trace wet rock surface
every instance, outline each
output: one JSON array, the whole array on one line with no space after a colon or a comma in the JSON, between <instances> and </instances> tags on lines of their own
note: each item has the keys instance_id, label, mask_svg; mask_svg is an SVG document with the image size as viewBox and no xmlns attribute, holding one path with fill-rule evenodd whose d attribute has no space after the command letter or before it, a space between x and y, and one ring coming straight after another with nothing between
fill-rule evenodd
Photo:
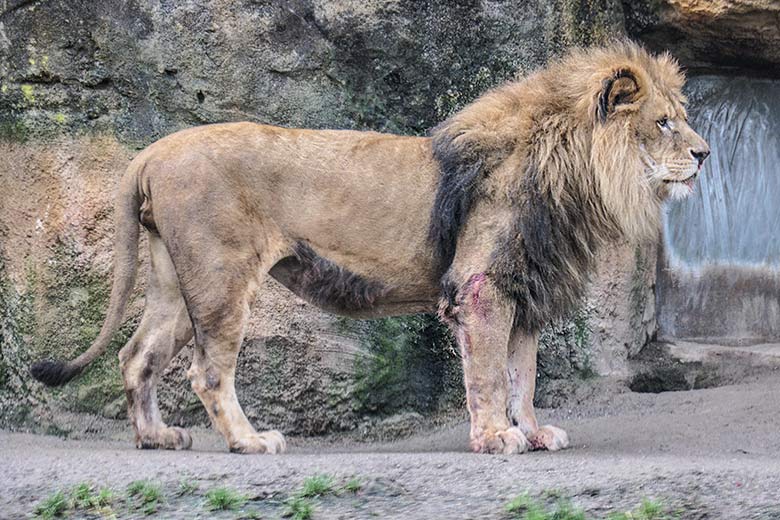
<instances>
[{"instance_id":1,"label":"wet rock surface","mask_svg":"<svg viewBox=\"0 0 780 520\"><path fill-rule=\"evenodd\" d=\"M777 174L777 165L780 158L780 104L776 93L780 90L780 81L775 79L702 75L691 79L687 85L691 122L711 145L712 152L694 193L683 203L670 203L666 217L664 240L665 255L660 263L658 281L658 337L664 339L676 338L730 344L780 341L780 244L773 238L780 223L780 209L776 202L780 196L780 178Z\"/></svg>"},{"instance_id":2,"label":"wet rock surface","mask_svg":"<svg viewBox=\"0 0 780 520\"><path fill-rule=\"evenodd\" d=\"M655 342L647 346L631 362L633 370L628 386L633 392L648 393L658 393L710 388L735 384L753 379L780 375L780 343L768 343L745 346L727 346L702 343L694 343L677 340L669 343Z\"/></svg>"},{"instance_id":3,"label":"wet rock surface","mask_svg":"<svg viewBox=\"0 0 780 520\"><path fill-rule=\"evenodd\" d=\"M750 75L780 77L780 4L773 0L720 0L710 1L686 0L661 0L654 2L625 2L627 29L631 36L640 39L656 50L669 50L687 67L700 70L727 69L738 72L749 71Z\"/></svg>"},{"instance_id":4,"label":"wet rock surface","mask_svg":"<svg viewBox=\"0 0 780 520\"><path fill-rule=\"evenodd\" d=\"M175 2L8 2L0 36L0 74L5 78L0 116L10 134L40 135L62 128L109 129L128 145L143 146L181 127L212 122L243 120L319 128L363 128L421 134L455 109L516 72L529 72L574 43L590 43L622 28L621 6L614 1L586 2L409 2L389 0L331 2L302 0L282 3L230 2L207 4L193 1Z\"/></svg>"}]
</instances>

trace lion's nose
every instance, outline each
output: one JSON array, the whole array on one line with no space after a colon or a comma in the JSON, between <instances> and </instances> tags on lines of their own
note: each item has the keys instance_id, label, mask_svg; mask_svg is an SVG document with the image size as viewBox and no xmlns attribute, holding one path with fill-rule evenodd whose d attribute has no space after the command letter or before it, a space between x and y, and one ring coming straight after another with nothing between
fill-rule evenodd
<instances>
[{"instance_id":1,"label":"lion's nose","mask_svg":"<svg viewBox=\"0 0 780 520\"><path fill-rule=\"evenodd\" d=\"M698 150L690 149L691 154L698 162L701 167L704 161L710 154L709 149L704 149Z\"/></svg>"}]
</instances>

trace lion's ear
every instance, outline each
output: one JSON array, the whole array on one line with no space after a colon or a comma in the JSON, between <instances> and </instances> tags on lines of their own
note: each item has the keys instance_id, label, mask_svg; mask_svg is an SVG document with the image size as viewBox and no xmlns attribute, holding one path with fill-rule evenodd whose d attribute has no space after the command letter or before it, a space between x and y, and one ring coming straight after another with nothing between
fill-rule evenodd
<instances>
[{"instance_id":1,"label":"lion's ear","mask_svg":"<svg viewBox=\"0 0 780 520\"><path fill-rule=\"evenodd\" d=\"M597 117L602 123L606 122L608 116L622 105L629 105L638 101L642 94L640 83L635 73L628 69L617 69L612 75L602 81L602 87L599 95L597 109Z\"/></svg>"}]
</instances>

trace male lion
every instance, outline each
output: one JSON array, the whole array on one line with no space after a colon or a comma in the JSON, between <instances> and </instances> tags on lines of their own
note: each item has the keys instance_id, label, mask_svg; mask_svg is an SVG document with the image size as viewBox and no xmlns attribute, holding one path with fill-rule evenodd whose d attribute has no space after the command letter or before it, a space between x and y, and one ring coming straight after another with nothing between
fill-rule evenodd
<instances>
[{"instance_id":1,"label":"male lion","mask_svg":"<svg viewBox=\"0 0 780 520\"><path fill-rule=\"evenodd\" d=\"M653 56L634 44L622 41L600 49L574 51L545 69L492 90L434 129L430 137L404 137L370 132L297 130L247 123L209 125L178 132L151 145L133 160L120 184L117 202L114 280L106 320L94 344L72 362L37 362L31 373L46 384L59 385L74 377L103 351L120 324L135 279L140 222L148 234L151 262L144 315L137 331L119 355L137 447L189 449L192 439L184 429L167 426L160 418L155 389L164 367L194 335L195 349L188 379L232 452L277 454L285 449L284 437L276 431L256 433L237 401L234 385L236 359L257 288L268 273L302 298L328 310L349 316L374 317L434 311L451 326L462 353L467 400L471 419L470 448L479 453L520 453L530 449L558 450L568 445L567 433L553 426L538 426L533 407L538 332L548 321L565 315L581 297L598 247L609 239L641 240L656 237L663 199L688 195L708 151L707 143L688 126L681 88L685 79L669 55Z\"/></svg>"}]
</instances>

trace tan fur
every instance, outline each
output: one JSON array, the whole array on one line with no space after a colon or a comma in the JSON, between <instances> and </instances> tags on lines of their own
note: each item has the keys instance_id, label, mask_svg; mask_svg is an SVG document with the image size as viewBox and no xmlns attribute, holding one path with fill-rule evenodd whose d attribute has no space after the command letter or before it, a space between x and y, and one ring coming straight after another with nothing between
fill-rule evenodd
<instances>
[{"instance_id":1,"label":"tan fur","mask_svg":"<svg viewBox=\"0 0 780 520\"><path fill-rule=\"evenodd\" d=\"M280 452L285 442L278 432L256 433L240 409L234 390L235 364L251 302L262 279L269 272L299 294L325 308L353 316L382 316L434 310L442 297L442 278L456 291L442 300L443 315L452 325L463 354L473 450L483 452L519 453L530 449L560 449L569 444L565 432L553 427L538 428L533 408L537 330L525 330L516 324L520 305L492 275L498 244L506 242L531 185L550 206L570 207L577 196L596 229L594 240L576 237L583 255L589 257L600 241L619 236L635 239L653 237L658 228L659 204L669 194L665 181L684 179L691 170L690 149L705 150L706 144L686 125L681 73L669 56L653 57L634 45L622 43L604 49L577 51L536 74L493 90L440 126L434 134L450 136L450 150L465 160L479 156L484 173L476 185L474 199L459 235L452 265L443 265L429 237L432 210L442 175L430 138L402 137L368 132L293 130L247 123L213 125L186 130L162 139L139 154L129 168L119 196L120 209L132 201L151 238L152 272L147 293L147 309L137 333L120 354L133 424L140 447L188 448L191 441L185 431L166 427L157 411L154 386L166 363L194 333L195 354L188 378L231 450L242 452ZM317 269L303 270L303 244L334 267L368 283L363 307L326 299L328 286L315 296L305 279ZM135 242L124 232L117 244L118 283L125 285ZM559 269L574 284L585 284L586 274L574 260L564 260ZM666 133L655 122L665 116L675 123L674 135ZM631 73L612 82L609 96L603 96L605 82L622 69ZM603 122L598 117L601 98L606 108ZM112 298L112 309L124 308Z\"/></svg>"}]
</instances>

